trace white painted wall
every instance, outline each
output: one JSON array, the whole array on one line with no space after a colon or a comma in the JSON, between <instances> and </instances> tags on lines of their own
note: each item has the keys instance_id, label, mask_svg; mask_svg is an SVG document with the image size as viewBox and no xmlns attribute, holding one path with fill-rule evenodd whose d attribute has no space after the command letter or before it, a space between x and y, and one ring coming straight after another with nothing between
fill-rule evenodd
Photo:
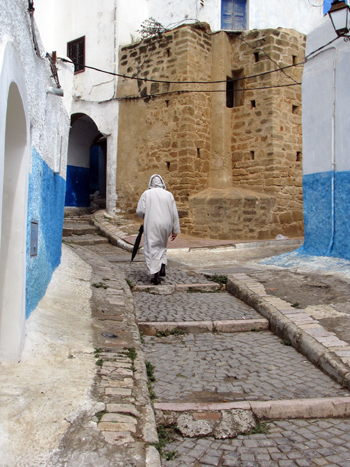
<instances>
[{"instance_id":1,"label":"white painted wall","mask_svg":"<svg viewBox=\"0 0 350 467\"><path fill-rule=\"evenodd\" d=\"M350 97L348 80L350 75L350 51L349 44L342 39L338 39L324 49L312 55L305 65L304 69L302 90L303 94L303 122L304 158L303 167L304 175L314 173L332 171L332 154L334 154L336 166L336 171L350 171L349 146L350 122ZM336 37L330 20L327 16L323 23L316 29L308 35L306 50L307 55ZM334 120L332 116L334 110Z\"/></svg>"},{"instance_id":2,"label":"white painted wall","mask_svg":"<svg viewBox=\"0 0 350 467\"><path fill-rule=\"evenodd\" d=\"M322 21L323 15L323 0L313 0L310 2L307 0L248 0L248 15L249 29L255 29L276 28L280 27L285 28L291 28L305 34L309 33L312 30ZM312 6L311 3L315 5L319 5L319 7Z\"/></svg>"},{"instance_id":3,"label":"white painted wall","mask_svg":"<svg viewBox=\"0 0 350 467\"><path fill-rule=\"evenodd\" d=\"M28 4L27 0L1 0L2 13L1 17L0 40L3 45L8 39L12 40L23 68L25 79L25 84L28 96L28 113L31 126L31 145L38 151L50 168L54 169L55 142L48 136L56 132L58 127L61 129L65 143L62 151L63 159L67 151L69 124L70 101L66 101L66 110L63 104L62 98L47 94L46 90L48 86L54 86L54 80L50 78L51 72L47 59L36 57L31 38L31 30L27 12ZM66 88L66 96L71 95L72 79L72 68L69 63L61 67L64 76L63 81ZM44 57L44 49L38 35L40 51ZM63 160L64 167L67 160ZM65 177L65 171L61 175Z\"/></svg>"},{"instance_id":4,"label":"white painted wall","mask_svg":"<svg viewBox=\"0 0 350 467\"><path fill-rule=\"evenodd\" d=\"M63 170L60 175L65 176L66 159L69 127L69 115L64 106L62 98L47 94L47 86L54 86L48 61L44 56L38 57L34 50L28 11L28 2L24 0L1 0L0 33L0 230L0 261L1 265L0 286L0 359L13 360L19 359L24 337L25 308L27 208L28 198L28 185L32 148L35 148L50 168L54 171L56 151L56 135L62 136L63 144L61 156ZM72 85L72 68L68 64L65 68L65 83ZM38 38L39 49L43 51L39 36ZM68 88L68 96L72 92Z\"/></svg>"}]
</instances>

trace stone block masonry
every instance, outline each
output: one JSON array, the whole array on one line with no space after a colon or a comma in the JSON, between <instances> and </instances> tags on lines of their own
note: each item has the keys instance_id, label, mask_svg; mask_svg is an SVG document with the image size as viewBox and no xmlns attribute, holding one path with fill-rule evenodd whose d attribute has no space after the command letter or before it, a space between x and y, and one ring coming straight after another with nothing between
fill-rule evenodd
<instances>
[{"instance_id":1,"label":"stone block masonry","mask_svg":"<svg viewBox=\"0 0 350 467\"><path fill-rule=\"evenodd\" d=\"M290 236L300 236L303 232L302 193L301 87L297 85L301 80L302 67L293 67L286 70L260 75L271 70L301 62L304 56L305 37L293 30L267 30L238 33L219 32L211 34L206 25L200 23L192 26L184 26L156 37L120 49L120 73L137 78L164 80L165 83L119 78L117 95L120 100L117 189L119 211L127 215L134 215L138 199L148 185L149 177L154 173L160 173L176 200L180 214L182 232L211 238L249 240L274 238L279 233ZM227 84L226 79L239 79ZM287 84L292 86L276 87Z\"/></svg>"}]
</instances>

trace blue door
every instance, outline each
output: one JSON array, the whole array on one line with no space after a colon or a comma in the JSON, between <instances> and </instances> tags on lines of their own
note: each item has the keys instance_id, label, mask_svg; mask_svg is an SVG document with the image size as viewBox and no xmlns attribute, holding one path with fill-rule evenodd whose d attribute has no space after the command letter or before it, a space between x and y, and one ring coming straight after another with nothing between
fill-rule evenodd
<instances>
[{"instance_id":1,"label":"blue door","mask_svg":"<svg viewBox=\"0 0 350 467\"><path fill-rule=\"evenodd\" d=\"M222 0L221 5L221 29L238 31L246 29L246 6L247 0Z\"/></svg>"}]
</instances>

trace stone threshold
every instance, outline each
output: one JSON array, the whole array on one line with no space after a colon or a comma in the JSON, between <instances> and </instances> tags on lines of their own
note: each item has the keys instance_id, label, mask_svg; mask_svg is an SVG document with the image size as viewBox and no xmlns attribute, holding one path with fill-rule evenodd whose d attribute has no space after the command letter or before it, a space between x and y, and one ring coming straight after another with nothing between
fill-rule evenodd
<instances>
[{"instance_id":1,"label":"stone threshold","mask_svg":"<svg viewBox=\"0 0 350 467\"><path fill-rule=\"evenodd\" d=\"M221 285L217 283L206 283L202 284L198 283L196 284L174 284L152 285L153 284L147 285L135 285L132 289L133 292L146 292L153 293L157 294L157 291L161 291L170 292L168 294L175 293L176 291L183 292L191 290L199 292L202 291L208 292L213 291L217 291L221 289Z\"/></svg>"},{"instance_id":2,"label":"stone threshold","mask_svg":"<svg viewBox=\"0 0 350 467\"><path fill-rule=\"evenodd\" d=\"M172 322L138 322L139 330L148 336L154 336L160 332L170 332L174 330L178 330L187 333L221 332L226 333L255 331L262 330L269 330L269 323L267 319L262 318L260 319L232 320L200 321Z\"/></svg>"},{"instance_id":3,"label":"stone threshold","mask_svg":"<svg viewBox=\"0 0 350 467\"><path fill-rule=\"evenodd\" d=\"M207 419L212 419L212 413L231 410L238 410L251 411L258 420L297 419L330 418L346 418L350 417L350 397L331 397L327 398L298 399L284 400L262 401L242 401L222 403L154 403L154 408L156 411L169 412L190 412L207 413ZM205 418L205 414L201 418Z\"/></svg>"},{"instance_id":4,"label":"stone threshold","mask_svg":"<svg viewBox=\"0 0 350 467\"><path fill-rule=\"evenodd\" d=\"M334 334L324 329L317 320L313 318L304 311L293 308L291 304L277 297L267 294L264 287L261 283L244 273L236 273L228 276L227 291L248 305L253 308L269 321L271 331L283 339L290 341L291 345L315 365L345 388L350 389L350 348L349 344L341 340Z\"/></svg>"}]
</instances>

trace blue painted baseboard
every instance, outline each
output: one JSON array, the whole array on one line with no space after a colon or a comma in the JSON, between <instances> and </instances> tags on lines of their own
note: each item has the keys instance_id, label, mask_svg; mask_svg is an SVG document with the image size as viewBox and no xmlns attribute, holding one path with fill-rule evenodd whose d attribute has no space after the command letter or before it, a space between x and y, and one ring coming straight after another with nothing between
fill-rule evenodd
<instances>
[{"instance_id":1,"label":"blue painted baseboard","mask_svg":"<svg viewBox=\"0 0 350 467\"><path fill-rule=\"evenodd\" d=\"M320 256L332 256L341 258L350 259L350 171L344 172L336 172L334 182L334 240L332 244L332 172L327 172L305 175L303 178L305 241L303 246L299 250L301 254Z\"/></svg>"},{"instance_id":2,"label":"blue painted baseboard","mask_svg":"<svg viewBox=\"0 0 350 467\"><path fill-rule=\"evenodd\" d=\"M54 174L52 170L43 160L37 151L33 148L32 153L32 171L29 175L28 200L27 223L26 273L26 318L30 315L44 295L47 287L51 279L53 272L60 263L61 254L62 234L64 211L65 181L60 175ZM30 256L30 240L31 222L38 222L38 252L37 256Z\"/></svg>"}]
</instances>

